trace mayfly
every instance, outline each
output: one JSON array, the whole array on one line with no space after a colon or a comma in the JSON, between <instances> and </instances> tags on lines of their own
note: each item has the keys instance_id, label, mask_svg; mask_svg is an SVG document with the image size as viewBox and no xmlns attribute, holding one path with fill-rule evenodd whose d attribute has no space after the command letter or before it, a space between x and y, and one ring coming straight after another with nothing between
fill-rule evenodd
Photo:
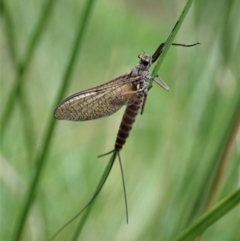
<instances>
[{"instance_id":1,"label":"mayfly","mask_svg":"<svg viewBox=\"0 0 240 241\"><path fill-rule=\"evenodd\" d=\"M60 120L81 121L92 120L111 115L117 111L123 106L127 106L121 122L113 150L100 156L102 156L113 153L113 161L117 155L118 157L121 169L125 200L127 221L128 223L128 215L126 193L120 154L119 154L128 137L139 111L142 115L144 108L148 92L151 86L151 82L154 81L164 89L169 91L169 87L158 76L156 77L151 76L149 69L154 62L158 59L161 54L173 31L172 31L166 42L162 43L158 48L153 55L143 54L138 55L139 62L135 67L125 74L111 81L101 85L72 95L65 99L56 109L54 113L54 117ZM91 200L79 214L92 202L102 188L103 184L96 192ZM178 46L191 47L200 43L197 43L189 45L172 43L172 45Z\"/></svg>"}]
</instances>

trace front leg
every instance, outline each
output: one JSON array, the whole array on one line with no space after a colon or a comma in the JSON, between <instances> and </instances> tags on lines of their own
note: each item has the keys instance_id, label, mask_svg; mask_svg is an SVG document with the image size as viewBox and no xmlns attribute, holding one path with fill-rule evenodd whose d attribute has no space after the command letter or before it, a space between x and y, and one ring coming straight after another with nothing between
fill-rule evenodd
<instances>
[{"instance_id":1,"label":"front leg","mask_svg":"<svg viewBox=\"0 0 240 241\"><path fill-rule=\"evenodd\" d=\"M170 89L164 81L157 75L156 77L152 77L152 81L153 80L164 89L168 91L170 90Z\"/></svg>"}]
</instances>

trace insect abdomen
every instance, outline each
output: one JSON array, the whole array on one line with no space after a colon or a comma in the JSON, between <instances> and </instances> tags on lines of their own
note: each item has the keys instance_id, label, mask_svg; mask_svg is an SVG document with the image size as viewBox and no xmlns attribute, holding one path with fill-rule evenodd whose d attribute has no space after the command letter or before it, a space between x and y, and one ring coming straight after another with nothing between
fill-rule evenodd
<instances>
[{"instance_id":1,"label":"insect abdomen","mask_svg":"<svg viewBox=\"0 0 240 241\"><path fill-rule=\"evenodd\" d=\"M141 108L143 100L143 98L139 98L141 99L138 99L132 104L128 106L127 107L122 118L117 137L115 144L115 148L113 148L117 151L120 151L125 143L128 137L134 123L139 110Z\"/></svg>"}]
</instances>

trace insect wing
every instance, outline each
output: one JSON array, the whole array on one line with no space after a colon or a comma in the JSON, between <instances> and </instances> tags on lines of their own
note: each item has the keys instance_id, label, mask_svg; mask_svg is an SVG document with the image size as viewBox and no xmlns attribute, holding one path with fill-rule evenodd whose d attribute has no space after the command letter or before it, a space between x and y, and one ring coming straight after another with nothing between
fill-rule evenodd
<instances>
[{"instance_id":1,"label":"insect wing","mask_svg":"<svg viewBox=\"0 0 240 241\"><path fill-rule=\"evenodd\" d=\"M121 108L123 105L127 105L133 103L137 96L136 91L132 91L132 81L129 75L125 75L116 79L104 84L75 94L70 96L61 103L56 109L53 116L57 119L63 120L80 121L91 120L111 115Z\"/></svg>"}]
</instances>

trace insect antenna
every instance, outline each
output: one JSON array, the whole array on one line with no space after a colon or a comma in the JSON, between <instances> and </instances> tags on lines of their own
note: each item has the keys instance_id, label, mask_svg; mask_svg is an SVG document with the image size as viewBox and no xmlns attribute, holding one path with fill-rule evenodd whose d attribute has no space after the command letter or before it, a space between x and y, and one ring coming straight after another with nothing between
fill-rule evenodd
<instances>
[{"instance_id":1,"label":"insect antenna","mask_svg":"<svg viewBox=\"0 0 240 241\"><path fill-rule=\"evenodd\" d=\"M113 154L115 157L114 156L114 160L117 154L119 162L120 167L122 180L123 187L124 199L125 205L126 217L126 221L128 225L128 206L127 199L126 188L124 174L122 164L120 153L119 151L114 149L115 150L113 150L109 152L98 156L98 157L102 157L108 155L112 153L115 153Z\"/></svg>"},{"instance_id":2,"label":"insect antenna","mask_svg":"<svg viewBox=\"0 0 240 241\"><path fill-rule=\"evenodd\" d=\"M105 170L94 194L87 204L72 218L66 223L53 235L49 241L50 241L54 240L59 233L69 225L83 213L95 200L102 189L110 173L114 162L117 154L119 158L119 154L114 150L106 154L106 155L112 153L113 153L109 162Z\"/></svg>"},{"instance_id":3,"label":"insect antenna","mask_svg":"<svg viewBox=\"0 0 240 241\"><path fill-rule=\"evenodd\" d=\"M142 52L145 54L145 52L141 47Z\"/></svg>"}]
</instances>

